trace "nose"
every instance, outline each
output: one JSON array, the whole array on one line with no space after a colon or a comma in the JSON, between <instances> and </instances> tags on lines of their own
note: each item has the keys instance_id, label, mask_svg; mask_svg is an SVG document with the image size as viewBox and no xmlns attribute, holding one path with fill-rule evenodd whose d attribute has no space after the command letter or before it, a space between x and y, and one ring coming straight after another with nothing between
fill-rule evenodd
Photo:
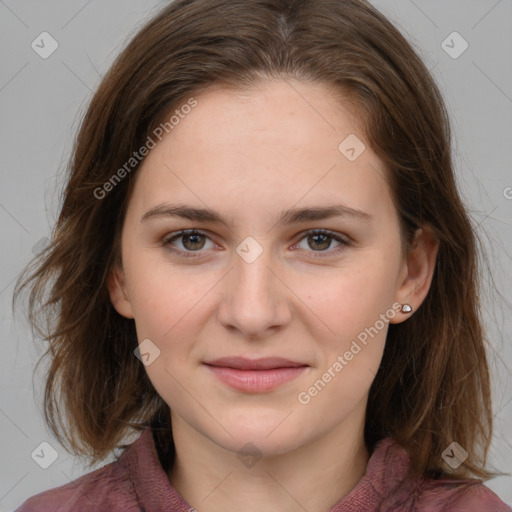
<instances>
[{"instance_id":1,"label":"nose","mask_svg":"<svg viewBox=\"0 0 512 512\"><path fill-rule=\"evenodd\" d=\"M279 265L273 264L270 251L264 250L254 261L250 262L237 254L234 255L233 267L227 276L223 280L220 303L218 307L217 317L220 323L228 329L238 331L248 338L255 339L262 339L272 333L288 324L291 318L291 313L289 297L291 292L286 285L284 276L280 275Z\"/></svg>"}]
</instances>

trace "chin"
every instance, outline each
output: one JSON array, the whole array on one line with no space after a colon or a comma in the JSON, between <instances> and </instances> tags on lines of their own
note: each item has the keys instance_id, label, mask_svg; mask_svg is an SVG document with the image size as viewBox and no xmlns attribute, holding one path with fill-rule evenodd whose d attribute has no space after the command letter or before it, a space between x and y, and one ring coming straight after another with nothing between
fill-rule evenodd
<instances>
[{"instance_id":1,"label":"chin","mask_svg":"<svg viewBox=\"0 0 512 512\"><path fill-rule=\"evenodd\" d=\"M221 437L217 435L209 438L221 447L238 454L246 450L253 450L261 456L268 456L279 455L294 450L306 442L304 438L304 425L296 425L296 419L286 418L286 414L280 414L273 417L261 418L256 414L237 421L227 421L227 429L232 437L223 430ZM220 433L216 430L215 434Z\"/></svg>"}]
</instances>

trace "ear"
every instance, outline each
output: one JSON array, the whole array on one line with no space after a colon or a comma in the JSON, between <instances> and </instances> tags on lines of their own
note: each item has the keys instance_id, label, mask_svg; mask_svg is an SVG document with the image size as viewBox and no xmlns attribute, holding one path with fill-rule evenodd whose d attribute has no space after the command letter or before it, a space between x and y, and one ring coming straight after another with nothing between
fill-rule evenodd
<instances>
[{"instance_id":1,"label":"ear","mask_svg":"<svg viewBox=\"0 0 512 512\"><path fill-rule=\"evenodd\" d=\"M118 313L127 318L134 318L132 307L127 293L124 274L123 270L120 267L116 266L111 270L107 279L107 285L111 302Z\"/></svg>"},{"instance_id":2,"label":"ear","mask_svg":"<svg viewBox=\"0 0 512 512\"><path fill-rule=\"evenodd\" d=\"M408 303L412 308L412 314L418 309L428 293L434 273L437 255L439 247L439 241L430 228L426 226L417 230L405 261L403 262L399 280L399 287L396 293L396 300L401 304ZM410 317L411 313L399 313L392 318L389 323L400 323Z\"/></svg>"}]
</instances>

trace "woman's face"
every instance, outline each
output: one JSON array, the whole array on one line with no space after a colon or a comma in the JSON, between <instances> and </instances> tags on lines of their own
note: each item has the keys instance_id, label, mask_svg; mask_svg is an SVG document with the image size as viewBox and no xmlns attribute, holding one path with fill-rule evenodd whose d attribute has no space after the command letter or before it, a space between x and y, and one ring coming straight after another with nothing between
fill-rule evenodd
<instances>
[{"instance_id":1,"label":"woman's face","mask_svg":"<svg viewBox=\"0 0 512 512\"><path fill-rule=\"evenodd\" d=\"M250 442L263 454L284 453L340 429L361 431L368 391L380 364L389 322L402 322L408 316L398 311L397 301L420 305L411 292L417 282L408 277L408 262L402 262L398 219L384 176L384 167L366 143L350 111L323 86L297 82L267 82L244 94L217 88L195 97L197 104L148 154L138 172L122 232L122 271L117 271L109 285L112 301L121 315L134 318L145 369L155 389L172 409L173 419L228 450L237 451ZM179 235L181 230L194 230L194 234Z\"/></svg>"}]
</instances>

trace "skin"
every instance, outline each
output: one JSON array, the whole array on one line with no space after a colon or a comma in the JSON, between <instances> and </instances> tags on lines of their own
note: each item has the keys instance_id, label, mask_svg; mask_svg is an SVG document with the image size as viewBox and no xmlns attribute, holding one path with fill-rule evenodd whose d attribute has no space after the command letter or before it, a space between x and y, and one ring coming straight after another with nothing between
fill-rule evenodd
<instances>
[{"instance_id":1,"label":"skin","mask_svg":"<svg viewBox=\"0 0 512 512\"><path fill-rule=\"evenodd\" d=\"M168 474L169 480L190 505L202 512L231 510L326 511L353 488L365 472L369 456L362 437L368 392L381 360L387 332L387 323L308 404L299 403L298 394L309 389L350 347L353 340L396 303L409 303L415 311L423 302L431 283L439 243L426 229L419 230L408 256L401 258L399 223L381 162L368 145L356 161L349 161L337 148L350 133L364 140L353 112L323 85L292 81L263 82L245 93L215 87L195 97L199 104L152 149L140 167L122 231L122 268L113 269L108 284L113 307L123 316L135 319L139 343L148 338L161 352L145 369L154 387L170 407L177 457ZM249 358L280 356L310 365L299 377L271 391L256 394L233 390L217 379L202 363L216 358L235 355ZM362 210L372 216L370 222L349 216L284 225L275 223L282 209L323 206L338 204ZM188 205L216 210L228 219L228 225L160 215L141 222L144 213L163 203ZM248 236L260 245L263 252L250 264L235 251ZM253 464L244 463L237 454L248 441L257 448L260 458ZM333 238L308 236L310 229L326 229L351 242L347 247ZM185 237L170 238L181 230L195 228L204 234L190 241ZM411 316L397 311L390 323L404 322ZM200 256L191 259L171 253L172 248Z\"/></svg>"}]
</instances>

